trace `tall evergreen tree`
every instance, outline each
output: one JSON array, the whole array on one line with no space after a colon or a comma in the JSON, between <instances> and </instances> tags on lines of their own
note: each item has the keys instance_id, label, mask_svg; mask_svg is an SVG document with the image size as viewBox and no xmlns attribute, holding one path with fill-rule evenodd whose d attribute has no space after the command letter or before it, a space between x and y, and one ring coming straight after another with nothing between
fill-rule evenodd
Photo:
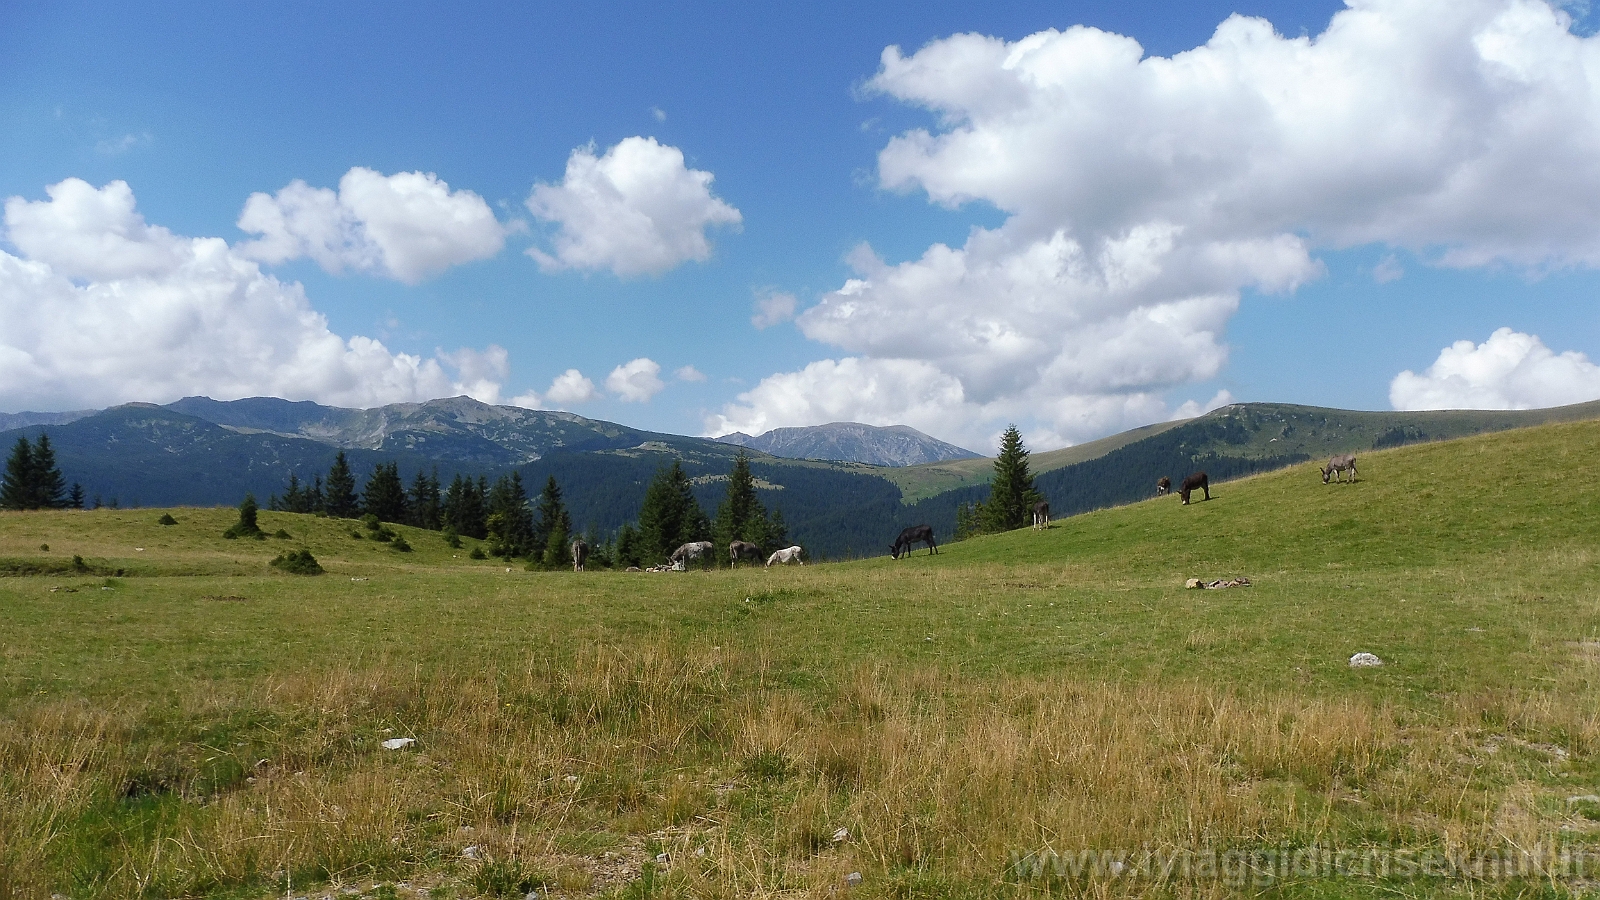
<instances>
[{"instance_id":1,"label":"tall evergreen tree","mask_svg":"<svg viewBox=\"0 0 1600 900\"><path fill-rule=\"evenodd\" d=\"M284 494L280 497L273 495L269 500L269 510L299 513L307 512L305 500L305 493L296 474L291 471Z\"/></svg>"},{"instance_id":2,"label":"tall evergreen tree","mask_svg":"<svg viewBox=\"0 0 1600 900\"><path fill-rule=\"evenodd\" d=\"M741 540L759 544L765 551L769 527L766 510L757 495L748 457L742 447L737 453L728 477L727 492L716 513L713 530L718 560L728 562L728 546L732 541Z\"/></svg>"},{"instance_id":3,"label":"tall evergreen tree","mask_svg":"<svg viewBox=\"0 0 1600 900\"><path fill-rule=\"evenodd\" d=\"M325 512L324 501L323 482L320 474L315 474L311 485L307 488L304 494L305 512L314 514Z\"/></svg>"},{"instance_id":4,"label":"tall evergreen tree","mask_svg":"<svg viewBox=\"0 0 1600 900\"><path fill-rule=\"evenodd\" d=\"M84 492L81 484L74 482L69 493L68 504L69 508L82 510L84 507Z\"/></svg>"},{"instance_id":5,"label":"tall evergreen tree","mask_svg":"<svg viewBox=\"0 0 1600 900\"><path fill-rule=\"evenodd\" d=\"M33 477L34 469L32 445L26 437L19 437L7 461L3 478L0 482L0 508L12 510L24 510L36 508L34 504Z\"/></svg>"},{"instance_id":6,"label":"tall evergreen tree","mask_svg":"<svg viewBox=\"0 0 1600 900\"><path fill-rule=\"evenodd\" d=\"M676 458L670 468L659 470L649 486L640 513L639 524L641 557L652 564L663 562L681 544L692 541L705 540L710 537L710 523L693 495L691 482Z\"/></svg>"},{"instance_id":7,"label":"tall evergreen tree","mask_svg":"<svg viewBox=\"0 0 1600 900\"><path fill-rule=\"evenodd\" d=\"M445 493L441 505L441 525L459 535L481 539L486 536L486 515L482 495L473 480L456 474Z\"/></svg>"},{"instance_id":8,"label":"tall evergreen tree","mask_svg":"<svg viewBox=\"0 0 1600 900\"><path fill-rule=\"evenodd\" d=\"M330 469L324 488L324 506L326 513L330 516L341 518L354 518L358 512L354 478L351 472L344 451L339 451Z\"/></svg>"},{"instance_id":9,"label":"tall evergreen tree","mask_svg":"<svg viewBox=\"0 0 1600 900\"><path fill-rule=\"evenodd\" d=\"M614 563L617 568L639 567L642 561L640 540L638 530L630 523L624 523L617 532L614 555Z\"/></svg>"},{"instance_id":10,"label":"tall evergreen tree","mask_svg":"<svg viewBox=\"0 0 1600 900\"><path fill-rule=\"evenodd\" d=\"M531 544L536 554L547 555L553 537L560 532L560 543L566 543L572 529L569 515L562 498L562 491L553 475L548 478L536 506L536 518L531 537ZM566 551L559 551L555 557L558 561Z\"/></svg>"},{"instance_id":11,"label":"tall evergreen tree","mask_svg":"<svg viewBox=\"0 0 1600 900\"><path fill-rule=\"evenodd\" d=\"M404 486L398 472L398 463L379 463L368 479L363 491L362 502L362 512L377 516L381 522L404 524L407 520L406 498Z\"/></svg>"},{"instance_id":12,"label":"tall evergreen tree","mask_svg":"<svg viewBox=\"0 0 1600 900\"><path fill-rule=\"evenodd\" d=\"M486 529L492 555L506 557L527 556L533 549L533 516L528 507L526 494L519 473L513 472L507 476L501 476L488 493Z\"/></svg>"},{"instance_id":13,"label":"tall evergreen tree","mask_svg":"<svg viewBox=\"0 0 1600 900\"><path fill-rule=\"evenodd\" d=\"M1030 523L1032 506L1042 497L1034 488L1032 475L1029 470L1029 453L1016 426L1010 425L1002 436L1000 450L995 460L989 499L984 503L979 515L980 524L984 532L993 533L1016 529Z\"/></svg>"},{"instance_id":14,"label":"tall evergreen tree","mask_svg":"<svg viewBox=\"0 0 1600 900\"><path fill-rule=\"evenodd\" d=\"M67 507L67 487L61 470L57 467L54 452L47 434L41 433L35 443L33 457L35 496L38 508L58 509Z\"/></svg>"},{"instance_id":15,"label":"tall evergreen tree","mask_svg":"<svg viewBox=\"0 0 1600 900\"><path fill-rule=\"evenodd\" d=\"M441 501L437 469L436 467L430 477L419 470L413 481L407 497L411 525L432 530L439 530L441 523Z\"/></svg>"}]
</instances>

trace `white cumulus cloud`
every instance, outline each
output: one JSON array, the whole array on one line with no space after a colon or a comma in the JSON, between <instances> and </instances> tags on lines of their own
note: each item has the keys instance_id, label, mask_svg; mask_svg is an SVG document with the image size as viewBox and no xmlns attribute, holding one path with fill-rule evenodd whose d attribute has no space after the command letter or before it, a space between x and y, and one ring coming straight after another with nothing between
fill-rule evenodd
<instances>
[{"instance_id":1,"label":"white cumulus cloud","mask_svg":"<svg viewBox=\"0 0 1600 900\"><path fill-rule=\"evenodd\" d=\"M544 270L610 270L620 278L661 274L685 262L708 260L712 249L705 230L717 226L738 227L743 220L739 211L711 193L712 173L688 168L681 150L642 136L626 138L598 157L594 145L573 149L561 185L536 184L525 205L538 219L558 225L552 254L533 247L528 252Z\"/></svg>"},{"instance_id":2,"label":"white cumulus cloud","mask_svg":"<svg viewBox=\"0 0 1600 900\"><path fill-rule=\"evenodd\" d=\"M20 256L0 250L0 408L57 409L95 407L136 400L162 402L197 393L221 399L268 395L348 406L366 406L467 393L494 397L506 363L504 349L464 350L429 358L389 351L381 342L363 336L339 337L311 305L300 284L279 282L219 238L187 238L144 222L128 184L118 180L98 189L77 178L47 187L48 201L10 197L5 205L6 236Z\"/></svg>"},{"instance_id":3,"label":"white cumulus cloud","mask_svg":"<svg viewBox=\"0 0 1600 900\"><path fill-rule=\"evenodd\" d=\"M576 368L571 368L555 378L545 395L546 402L561 407L592 401L600 396L599 392L592 380L582 375Z\"/></svg>"},{"instance_id":4,"label":"white cumulus cloud","mask_svg":"<svg viewBox=\"0 0 1600 900\"><path fill-rule=\"evenodd\" d=\"M433 173L403 172L388 176L357 166L343 175L337 192L295 180L274 195L255 193L248 198L237 224L241 230L261 237L238 244L238 253L269 265L308 256L331 274L351 270L376 274L413 284L455 265L492 257L502 249L506 232L482 197L469 190L453 190Z\"/></svg>"},{"instance_id":5,"label":"white cumulus cloud","mask_svg":"<svg viewBox=\"0 0 1600 900\"><path fill-rule=\"evenodd\" d=\"M661 369L659 364L647 358L638 358L618 366L608 375L605 384L607 389L626 402L647 402L664 388L665 384L659 377Z\"/></svg>"},{"instance_id":6,"label":"white cumulus cloud","mask_svg":"<svg viewBox=\"0 0 1600 900\"><path fill-rule=\"evenodd\" d=\"M796 318L803 333L858 361L774 376L722 412L728 421L793 420L810 400L778 396L782 385L848 398L852 379L871 364L918 365L960 386L941 413L908 394L901 409L860 400L836 411L931 422L935 434L976 433L970 418L1027 409L1020 422L1070 441L1095 437L1136 409L1169 415L1159 396L1217 374L1227 361L1224 330L1245 291L1287 292L1323 274L1316 250L1374 244L1408 252L1424 264L1462 267L1504 265L1531 270L1600 265L1600 92L1590 87L1600 67L1600 38L1574 35L1564 12L1536 0L1360 0L1314 37L1278 36L1265 20L1234 16L1221 23L1208 43L1172 57L1147 57L1133 39L1086 27L1046 31L1012 42L970 33L937 40L910 55L890 46L868 89L929 112L935 125L891 137L877 159L883 189L920 192L939 205L985 204L1007 215L1000 226L974 228L961 246L933 244L919 258L887 263L865 246L850 256L856 275ZM1401 274L1398 262L1373 272L1380 281ZM816 383L824 375L845 380L831 389Z\"/></svg>"},{"instance_id":7,"label":"white cumulus cloud","mask_svg":"<svg viewBox=\"0 0 1600 900\"><path fill-rule=\"evenodd\" d=\"M692 365L685 365L675 371L674 376L678 381L699 383L707 381L707 376Z\"/></svg>"},{"instance_id":8,"label":"white cumulus cloud","mask_svg":"<svg viewBox=\"0 0 1600 900\"><path fill-rule=\"evenodd\" d=\"M1435 362L1419 375L1409 370L1399 373L1390 384L1390 402L1397 410L1454 409L1525 409L1551 407L1600 399L1600 368L1582 353L1571 351L1556 354L1537 337L1504 327L1494 332L1486 342L1476 345L1465 339L1443 349Z\"/></svg>"}]
</instances>

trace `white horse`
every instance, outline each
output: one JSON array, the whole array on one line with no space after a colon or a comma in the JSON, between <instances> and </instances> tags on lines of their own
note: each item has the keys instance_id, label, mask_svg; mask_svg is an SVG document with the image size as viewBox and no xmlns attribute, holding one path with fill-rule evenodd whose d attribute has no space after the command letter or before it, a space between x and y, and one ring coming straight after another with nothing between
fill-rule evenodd
<instances>
[{"instance_id":1,"label":"white horse","mask_svg":"<svg viewBox=\"0 0 1600 900\"><path fill-rule=\"evenodd\" d=\"M777 551L769 557L765 565L769 567L776 563L787 563L792 561L801 565L805 564L801 556L803 551L799 544Z\"/></svg>"}]
</instances>

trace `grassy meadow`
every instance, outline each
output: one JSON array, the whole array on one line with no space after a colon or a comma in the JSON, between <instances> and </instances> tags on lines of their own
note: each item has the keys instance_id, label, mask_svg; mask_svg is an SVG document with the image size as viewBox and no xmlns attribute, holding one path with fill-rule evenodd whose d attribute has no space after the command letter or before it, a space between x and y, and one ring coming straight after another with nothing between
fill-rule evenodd
<instances>
[{"instance_id":1,"label":"grassy meadow","mask_svg":"<svg viewBox=\"0 0 1600 900\"><path fill-rule=\"evenodd\" d=\"M1359 483L1323 485L1314 464L1215 486L1209 503L1163 498L889 560L837 564L687 573L533 572L446 546L438 534L398 527L415 552L369 540L359 523L262 511L267 540L222 540L234 509L0 513L0 897L591 897L1568 896L1600 878L1600 422L1581 421L1363 455ZM1445 871L1428 862L1520 859L1517 877ZM1335 851L1383 859L1377 870L1328 872L1306 862ZM268 561L304 547L328 570L313 578L280 573ZM1241 577L1252 586L1188 591L1184 580ZM1379 655L1382 667L1350 668L1355 652ZM1561 860L1594 854L1583 878Z\"/></svg>"}]
</instances>

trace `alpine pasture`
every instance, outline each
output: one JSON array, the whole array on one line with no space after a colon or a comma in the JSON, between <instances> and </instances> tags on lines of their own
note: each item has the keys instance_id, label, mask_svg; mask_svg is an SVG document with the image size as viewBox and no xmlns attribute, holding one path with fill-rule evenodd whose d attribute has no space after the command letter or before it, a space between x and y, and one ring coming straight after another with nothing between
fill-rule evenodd
<instances>
[{"instance_id":1,"label":"alpine pasture","mask_svg":"<svg viewBox=\"0 0 1600 900\"><path fill-rule=\"evenodd\" d=\"M1158 498L893 560L684 573L529 572L448 547L438 534L396 526L413 553L361 537L354 522L261 511L265 540L223 540L235 509L0 513L0 897L145 897L394 896L857 897L1560 895L1587 884L1553 868L1469 875L1405 865L1364 873L1269 864L1308 849L1491 860L1600 846L1600 421L1553 425L1362 455L1360 482L1322 485L1318 461L1213 487L1211 501ZM1143 860L1206 855L1269 862L1246 870L1145 866ZM327 574L280 574L270 559L309 549ZM1186 591L1185 580L1241 577L1253 586ZM1376 653L1382 667L1350 668L1355 652Z\"/></svg>"}]
</instances>

